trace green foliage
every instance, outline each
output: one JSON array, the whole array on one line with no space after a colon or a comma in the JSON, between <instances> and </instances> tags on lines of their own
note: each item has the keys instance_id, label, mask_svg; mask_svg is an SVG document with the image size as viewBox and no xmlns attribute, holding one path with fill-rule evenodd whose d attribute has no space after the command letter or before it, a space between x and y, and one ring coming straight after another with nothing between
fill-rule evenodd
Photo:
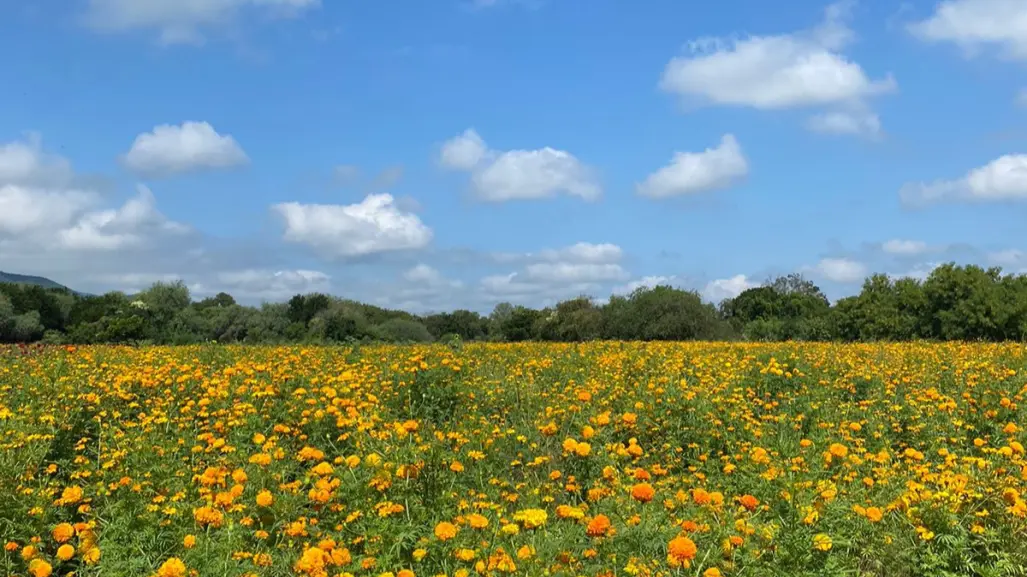
<instances>
[{"instance_id":1,"label":"green foliage","mask_svg":"<svg viewBox=\"0 0 1027 577\"><path fill-rule=\"evenodd\" d=\"M540 310L505 302L497 304L488 317L466 309L420 316L318 293L294 296L286 303L265 303L258 307L242 306L224 292L195 302L183 282L156 283L132 299L118 291L96 296L28 284L0 284L0 342L29 342L44 339L49 343L143 343L185 344L206 342L241 343L346 343L379 341L416 343L440 340L520 342L527 341L660 340L843 341L976 340L984 341L1023 340L1027 337L1027 275L1003 275L999 269L948 264L938 267L924 280L873 275L866 279L859 293L831 304L818 286L798 274L776 278L715 305L704 302L698 293L668 286L642 287L627 295L614 295L604 304L584 294Z\"/></svg>"},{"instance_id":2,"label":"green foliage","mask_svg":"<svg viewBox=\"0 0 1027 577\"><path fill-rule=\"evenodd\" d=\"M434 339L425 325L415 320L400 318L392 318L377 326L376 331L377 335L383 340L390 342L401 343L425 343L430 342Z\"/></svg>"}]
</instances>

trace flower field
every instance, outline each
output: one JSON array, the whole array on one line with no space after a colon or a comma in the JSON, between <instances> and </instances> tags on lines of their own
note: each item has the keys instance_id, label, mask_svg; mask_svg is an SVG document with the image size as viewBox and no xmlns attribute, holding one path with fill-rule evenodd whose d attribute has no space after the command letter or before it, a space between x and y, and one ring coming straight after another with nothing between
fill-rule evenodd
<instances>
[{"instance_id":1,"label":"flower field","mask_svg":"<svg viewBox=\"0 0 1027 577\"><path fill-rule=\"evenodd\" d=\"M766 576L990 576L1027 574L1027 463L1023 445L1027 358L1021 345L638 344L600 343L342 348L290 347L76 348L0 348L0 575L215 576L270 575L330 576L615 575Z\"/></svg>"}]
</instances>

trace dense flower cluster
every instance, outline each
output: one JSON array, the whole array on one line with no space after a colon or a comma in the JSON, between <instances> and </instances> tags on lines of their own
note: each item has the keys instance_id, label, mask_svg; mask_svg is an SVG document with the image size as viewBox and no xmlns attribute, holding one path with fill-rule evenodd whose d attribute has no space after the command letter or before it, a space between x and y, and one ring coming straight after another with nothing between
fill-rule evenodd
<instances>
[{"instance_id":1,"label":"dense flower cluster","mask_svg":"<svg viewBox=\"0 0 1027 577\"><path fill-rule=\"evenodd\" d=\"M68 347L15 357L0 368L0 566L11 575L239 576L266 575L402 577L492 575L654 576L667 575L1000 575L1027 564L1027 462L1023 425L1027 362L1021 345L887 345L599 343L583 345L491 345L337 348L254 348L215 346L171 348Z\"/></svg>"}]
</instances>

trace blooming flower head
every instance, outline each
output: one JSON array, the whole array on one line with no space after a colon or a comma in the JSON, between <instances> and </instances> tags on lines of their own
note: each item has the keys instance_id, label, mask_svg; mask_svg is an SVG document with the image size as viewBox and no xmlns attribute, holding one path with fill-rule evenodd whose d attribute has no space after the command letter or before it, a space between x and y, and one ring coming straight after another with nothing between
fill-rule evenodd
<instances>
[{"instance_id":1,"label":"blooming flower head","mask_svg":"<svg viewBox=\"0 0 1027 577\"><path fill-rule=\"evenodd\" d=\"M456 526L449 522L444 521L437 524L434 529L434 534L439 540L444 541L454 538L456 535L458 530Z\"/></svg>"},{"instance_id":2,"label":"blooming flower head","mask_svg":"<svg viewBox=\"0 0 1027 577\"><path fill-rule=\"evenodd\" d=\"M667 558L668 564L672 567L688 567L697 554L697 548L695 543L689 538L685 536L679 536L668 542L668 553Z\"/></svg>"}]
</instances>

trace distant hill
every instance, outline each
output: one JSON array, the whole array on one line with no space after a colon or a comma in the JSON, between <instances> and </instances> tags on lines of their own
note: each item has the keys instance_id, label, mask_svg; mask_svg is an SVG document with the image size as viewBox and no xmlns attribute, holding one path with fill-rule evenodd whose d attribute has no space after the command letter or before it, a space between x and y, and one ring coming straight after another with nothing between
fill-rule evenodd
<instances>
[{"instance_id":1,"label":"distant hill","mask_svg":"<svg viewBox=\"0 0 1027 577\"><path fill-rule=\"evenodd\" d=\"M50 279L44 277L11 273L0 271L0 283L25 284L42 286L44 288L65 289L77 294L81 294Z\"/></svg>"}]
</instances>

